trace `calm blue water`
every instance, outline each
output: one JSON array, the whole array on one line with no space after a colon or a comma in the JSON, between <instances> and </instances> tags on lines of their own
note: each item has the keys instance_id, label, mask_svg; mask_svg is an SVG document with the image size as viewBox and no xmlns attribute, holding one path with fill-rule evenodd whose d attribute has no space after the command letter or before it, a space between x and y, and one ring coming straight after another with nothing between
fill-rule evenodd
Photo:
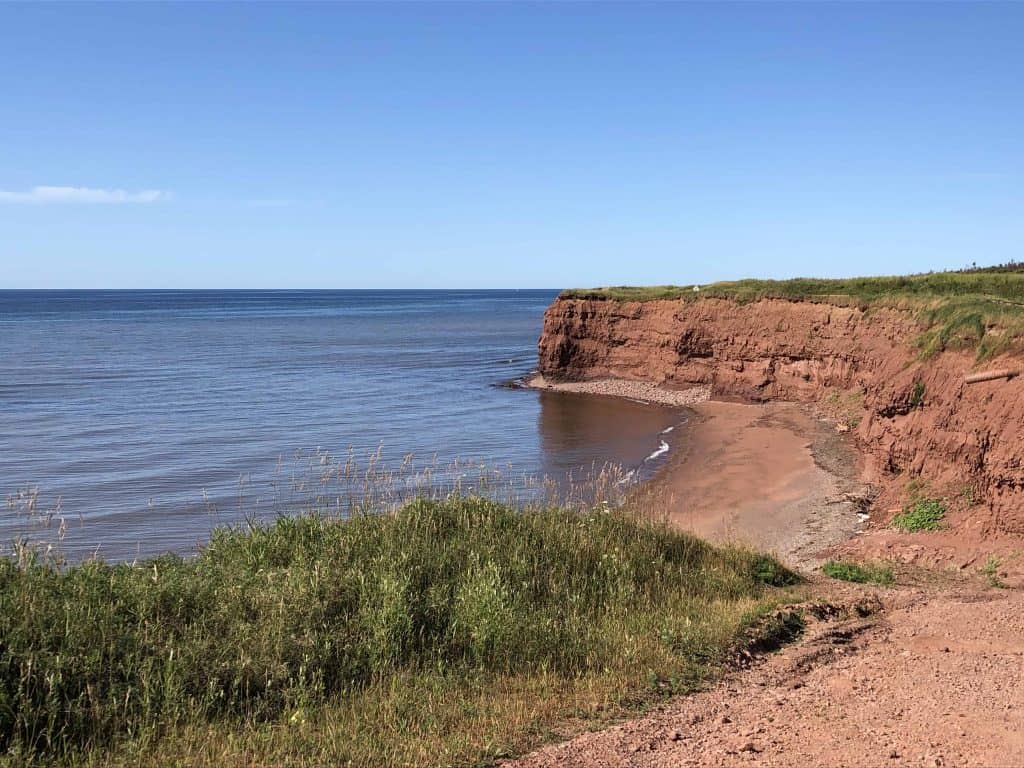
<instances>
[{"instance_id":1,"label":"calm blue water","mask_svg":"<svg viewBox=\"0 0 1024 768\"><path fill-rule=\"evenodd\" d=\"M396 468L411 453L413 465L431 465L437 477L455 459L500 467L509 484L530 485L523 475L564 478L566 473L611 459L649 472L643 459L659 446L659 431L680 421L676 412L635 403L495 387L499 383L532 370L543 312L555 291L0 291L0 495L39 488L38 509L59 508L69 527L64 546L72 556L95 549L113 559L171 550L192 552L214 524L239 514L272 515L317 490L318 474L347 460L350 450L362 468L379 448L378 468ZM0 518L0 542L26 532L25 502L16 502Z\"/></svg>"}]
</instances>

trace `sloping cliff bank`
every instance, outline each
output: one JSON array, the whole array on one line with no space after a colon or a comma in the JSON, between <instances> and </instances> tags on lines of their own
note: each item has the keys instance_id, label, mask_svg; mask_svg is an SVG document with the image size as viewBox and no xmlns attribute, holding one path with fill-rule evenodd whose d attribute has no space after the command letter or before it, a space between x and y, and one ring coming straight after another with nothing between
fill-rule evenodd
<instances>
[{"instance_id":1,"label":"sloping cliff bank","mask_svg":"<svg viewBox=\"0 0 1024 768\"><path fill-rule=\"evenodd\" d=\"M966 384L964 376L979 369L974 350L947 350L922 361L914 342L922 330L913 312L887 308L862 309L825 303L771 299L742 303L725 299L627 301L563 298L548 307L539 344L539 369L546 379L580 381L607 378L647 381L675 389L709 386L713 397L737 397L753 401L785 400L813 404L838 422L840 429L849 428L866 457L865 477L880 490L872 512L875 533L867 547L896 550L905 559L954 560L966 568L986 552L1011 552L1024 534L1024 377ZM899 537L886 528L889 520L913 492L942 496L948 509L945 531ZM984 363L983 369L1019 367L1023 361L1011 353Z\"/></svg>"}]
</instances>

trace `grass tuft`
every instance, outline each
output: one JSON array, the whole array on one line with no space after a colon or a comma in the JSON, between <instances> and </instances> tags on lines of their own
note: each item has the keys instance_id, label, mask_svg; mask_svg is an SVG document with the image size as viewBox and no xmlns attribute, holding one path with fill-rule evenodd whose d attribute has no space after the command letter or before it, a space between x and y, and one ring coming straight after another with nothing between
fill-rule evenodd
<instances>
[{"instance_id":1,"label":"grass tuft","mask_svg":"<svg viewBox=\"0 0 1024 768\"><path fill-rule=\"evenodd\" d=\"M218 530L203 551L192 560L170 555L130 565L91 561L65 568L37 559L0 561L0 747L14 764L143 765L439 765L484 763L534 746L567 720L607 718L656 697L700 687L734 653L749 631L784 598L772 585L794 584L796 577L772 559L740 548L712 546L688 535L614 511L575 512L558 508L517 509L480 498L453 498L443 501L416 500L391 515L356 517L347 522L311 514L251 528Z\"/></svg>"},{"instance_id":2,"label":"grass tuft","mask_svg":"<svg viewBox=\"0 0 1024 768\"><path fill-rule=\"evenodd\" d=\"M968 272L938 272L901 276L885 276L836 279L800 278L785 280L762 280L752 279L683 286L668 285L648 287L621 286L589 289L572 289L563 291L560 297L566 299L600 299L644 301L660 299L678 299L725 298L745 302L771 298L811 301L872 304L897 297L914 298L930 301L939 298L970 298L984 296L1002 300L1012 307L1014 302L1024 301L1024 273L1017 271Z\"/></svg>"},{"instance_id":3,"label":"grass tuft","mask_svg":"<svg viewBox=\"0 0 1024 768\"><path fill-rule=\"evenodd\" d=\"M922 404L926 389L923 382L918 381L914 384L909 403L911 408L916 408Z\"/></svg>"},{"instance_id":4,"label":"grass tuft","mask_svg":"<svg viewBox=\"0 0 1024 768\"><path fill-rule=\"evenodd\" d=\"M1002 580L999 574L999 570L1002 564L1001 560L994 555L989 555L981 572L984 574L989 585L994 588L1006 588L1007 585Z\"/></svg>"},{"instance_id":5,"label":"grass tuft","mask_svg":"<svg viewBox=\"0 0 1024 768\"><path fill-rule=\"evenodd\" d=\"M831 391L819 401L819 406L826 416L850 428L856 428L861 421L864 410L864 394L862 390L843 391L836 389Z\"/></svg>"},{"instance_id":6,"label":"grass tuft","mask_svg":"<svg viewBox=\"0 0 1024 768\"><path fill-rule=\"evenodd\" d=\"M857 563L850 561L842 561L830 560L822 566L823 573L831 578L856 583L873 583L883 585L893 584L894 578L892 568L883 564Z\"/></svg>"}]
</instances>

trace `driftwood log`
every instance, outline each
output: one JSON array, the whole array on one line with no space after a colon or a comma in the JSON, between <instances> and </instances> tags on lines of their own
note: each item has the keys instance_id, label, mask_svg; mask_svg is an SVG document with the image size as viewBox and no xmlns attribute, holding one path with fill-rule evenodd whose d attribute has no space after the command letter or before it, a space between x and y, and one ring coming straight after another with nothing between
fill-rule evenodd
<instances>
[{"instance_id":1,"label":"driftwood log","mask_svg":"<svg viewBox=\"0 0 1024 768\"><path fill-rule=\"evenodd\" d=\"M1021 373L1020 369L1000 369L967 375L964 380L966 384L970 384L998 379L1009 379L1017 376Z\"/></svg>"}]
</instances>

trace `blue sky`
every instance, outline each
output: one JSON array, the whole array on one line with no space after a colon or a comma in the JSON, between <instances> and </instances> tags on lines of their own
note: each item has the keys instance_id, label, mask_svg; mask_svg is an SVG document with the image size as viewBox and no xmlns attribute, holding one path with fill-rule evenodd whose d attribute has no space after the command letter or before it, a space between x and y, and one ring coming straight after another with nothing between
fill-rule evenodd
<instances>
[{"instance_id":1,"label":"blue sky","mask_svg":"<svg viewBox=\"0 0 1024 768\"><path fill-rule=\"evenodd\" d=\"M957 267L1024 257L1024 4L455 4L192 5L0 5L0 287L557 287L606 284L686 283L754 276L877 274Z\"/></svg>"}]
</instances>

